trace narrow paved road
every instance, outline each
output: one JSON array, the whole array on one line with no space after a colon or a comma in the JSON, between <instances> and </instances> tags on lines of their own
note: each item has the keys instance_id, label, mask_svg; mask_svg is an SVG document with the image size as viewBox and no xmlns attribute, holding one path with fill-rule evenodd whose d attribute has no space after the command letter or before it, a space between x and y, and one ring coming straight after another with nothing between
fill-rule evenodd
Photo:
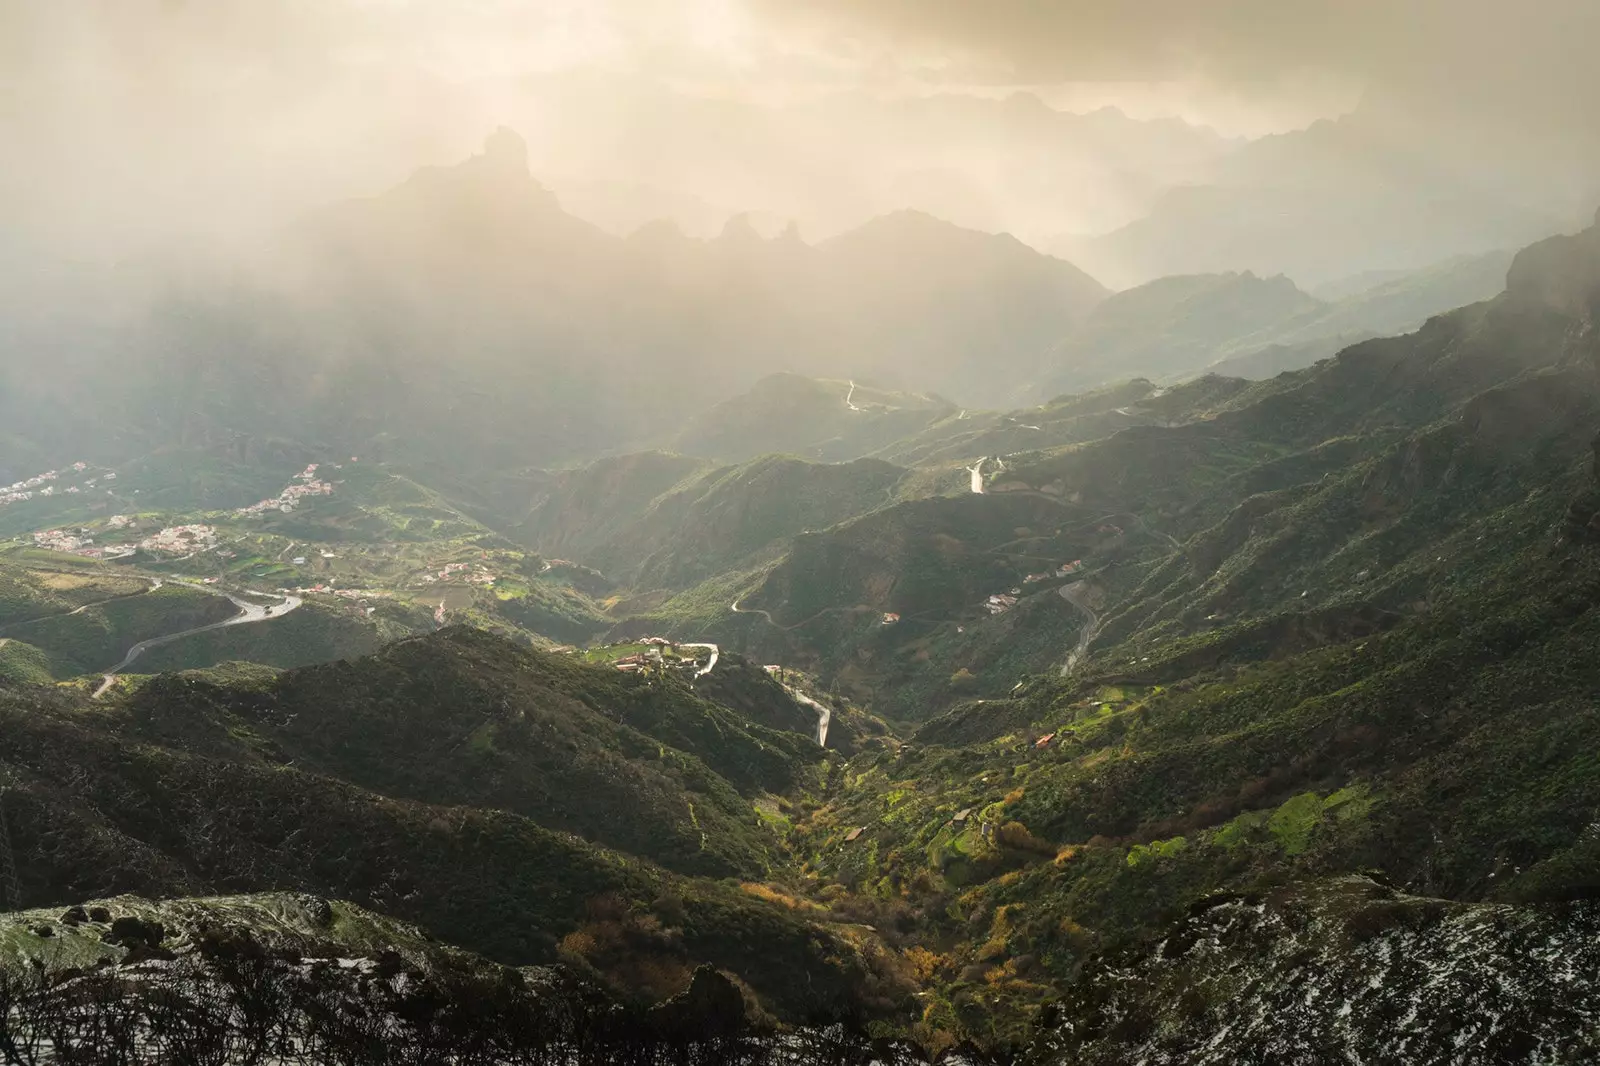
<instances>
[{"instance_id":1,"label":"narrow paved road","mask_svg":"<svg viewBox=\"0 0 1600 1066\"><path fill-rule=\"evenodd\" d=\"M1060 595L1070 604L1084 614L1086 622L1075 647L1061 669L1060 676L1064 678L1070 676L1086 652L1089 645L1096 635L1100 626L1100 619L1096 612L1082 600L1086 590L1086 582L1080 581L1059 588Z\"/></svg>"},{"instance_id":2,"label":"narrow paved road","mask_svg":"<svg viewBox=\"0 0 1600 1066\"><path fill-rule=\"evenodd\" d=\"M1130 512L1126 516L1132 518L1148 535L1164 539L1176 550L1182 550L1182 544L1172 535L1155 529L1148 524L1142 515Z\"/></svg>"},{"instance_id":3,"label":"narrow paved road","mask_svg":"<svg viewBox=\"0 0 1600 1066\"><path fill-rule=\"evenodd\" d=\"M114 683L115 677L151 648L168 644L198 634L239 625L265 621L281 617L299 608L303 602L302 598L285 594L282 603L271 606L262 606L242 599L230 593L223 592L240 610L240 614L226 620L139 642L130 648L124 659L103 676L102 682L91 698L99 699Z\"/></svg>"},{"instance_id":4,"label":"narrow paved road","mask_svg":"<svg viewBox=\"0 0 1600 1066\"><path fill-rule=\"evenodd\" d=\"M707 649L711 652L708 663L694 674L694 678L697 679L712 672L718 661L720 652L719 648L716 644L706 643L685 643L680 646L688 648Z\"/></svg>"},{"instance_id":5,"label":"narrow paved road","mask_svg":"<svg viewBox=\"0 0 1600 1066\"><path fill-rule=\"evenodd\" d=\"M831 718L831 709L795 689L784 686L789 695L798 702L813 709L818 714L817 742L820 746L825 747Z\"/></svg>"},{"instance_id":6,"label":"narrow paved road","mask_svg":"<svg viewBox=\"0 0 1600 1066\"><path fill-rule=\"evenodd\" d=\"M741 607L738 600L729 606L734 613L759 615L776 628L786 631L798 629L827 614L836 613L858 614L863 613L875 614L880 612L877 608L861 605L846 607L829 607L790 625L778 624L769 612L763 609Z\"/></svg>"},{"instance_id":7,"label":"narrow paved road","mask_svg":"<svg viewBox=\"0 0 1600 1066\"><path fill-rule=\"evenodd\" d=\"M970 487L972 492L976 494L985 494L985 488L982 473L983 464L987 461L987 457L979 459L972 467L966 468L970 475Z\"/></svg>"},{"instance_id":8,"label":"narrow paved road","mask_svg":"<svg viewBox=\"0 0 1600 1066\"><path fill-rule=\"evenodd\" d=\"M130 594L105 599L84 604L71 610L43 616L12 623L3 628L7 630L30 625L38 622L56 618L67 617L79 614L87 609L144 595L162 587L163 583L162 579L150 577L151 588Z\"/></svg>"},{"instance_id":9,"label":"narrow paved road","mask_svg":"<svg viewBox=\"0 0 1600 1066\"><path fill-rule=\"evenodd\" d=\"M849 390L845 401L849 409L853 411L861 411L862 409L853 403L853 395L856 388L856 384L852 379L849 384Z\"/></svg>"},{"instance_id":10,"label":"narrow paved road","mask_svg":"<svg viewBox=\"0 0 1600 1066\"><path fill-rule=\"evenodd\" d=\"M756 614L766 619L766 621L775 626L782 628L775 620L770 612L763 609L755 608L744 608L740 606L740 600L736 599L730 606L730 610L735 614L743 613Z\"/></svg>"}]
</instances>

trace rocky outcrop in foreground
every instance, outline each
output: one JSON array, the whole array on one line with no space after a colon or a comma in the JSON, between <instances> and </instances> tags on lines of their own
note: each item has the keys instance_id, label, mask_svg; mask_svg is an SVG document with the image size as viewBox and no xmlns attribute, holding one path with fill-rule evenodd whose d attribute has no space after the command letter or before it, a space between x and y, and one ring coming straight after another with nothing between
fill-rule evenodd
<instances>
[{"instance_id":1,"label":"rocky outcrop in foreground","mask_svg":"<svg viewBox=\"0 0 1600 1066\"><path fill-rule=\"evenodd\" d=\"M1412 1063L1492 1064L1590 1062L1600 1053L1595 1007L1600 975L1600 908L1591 902L1527 905L1463 904L1405 895L1363 877L1348 877L1251 896L1233 895L1202 901L1149 952L1087 967L1065 1000L1048 1010L1031 1058L1038 1062L1091 1066L1138 1062L1152 1066L1231 1066L1237 1064Z\"/></svg>"}]
</instances>

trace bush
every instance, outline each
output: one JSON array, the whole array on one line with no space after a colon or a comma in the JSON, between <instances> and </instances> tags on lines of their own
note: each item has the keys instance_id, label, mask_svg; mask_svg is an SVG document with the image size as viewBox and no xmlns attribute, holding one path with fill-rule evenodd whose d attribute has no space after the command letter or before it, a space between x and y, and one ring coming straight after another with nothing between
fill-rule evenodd
<instances>
[{"instance_id":1,"label":"bush","mask_svg":"<svg viewBox=\"0 0 1600 1066\"><path fill-rule=\"evenodd\" d=\"M1054 857L1057 853L1057 849L1054 845L1035 836L1020 822L1015 820L1004 823L998 830L998 839L1002 847Z\"/></svg>"}]
</instances>

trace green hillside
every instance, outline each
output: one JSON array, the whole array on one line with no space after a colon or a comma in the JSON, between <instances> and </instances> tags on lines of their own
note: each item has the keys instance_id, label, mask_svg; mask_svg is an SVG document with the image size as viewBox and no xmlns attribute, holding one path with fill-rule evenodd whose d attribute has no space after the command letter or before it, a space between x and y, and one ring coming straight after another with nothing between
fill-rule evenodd
<instances>
[{"instance_id":1,"label":"green hillside","mask_svg":"<svg viewBox=\"0 0 1600 1066\"><path fill-rule=\"evenodd\" d=\"M265 685L214 685L199 675L156 678L127 698L127 713L158 736L197 737L208 733L243 756L286 762L392 796L428 803L503 809L693 873L760 875L768 868L771 846L746 796L792 788L819 753L803 739L758 728L664 680L654 683L564 657L534 653L474 630L452 629L438 635L389 645L374 656L282 673Z\"/></svg>"},{"instance_id":2,"label":"green hillside","mask_svg":"<svg viewBox=\"0 0 1600 1066\"><path fill-rule=\"evenodd\" d=\"M111 668L137 642L222 621L236 615L239 609L226 598L181 585L166 585L153 589L141 579L131 587L144 590L60 610L52 614L12 623L0 631L37 649L47 657L56 676L69 677ZM106 592L120 593L131 584L118 579L91 594ZM48 583L67 580L54 573L37 579ZM31 602L34 607L48 601L43 598Z\"/></svg>"},{"instance_id":3,"label":"green hillside","mask_svg":"<svg viewBox=\"0 0 1600 1066\"><path fill-rule=\"evenodd\" d=\"M1135 374L1162 377L1204 367L1241 340L1320 307L1286 277L1259 278L1248 272L1241 274L1194 275L1163 278L1114 295L1092 311L1051 356L1041 387L1041 394L1051 396L1079 387Z\"/></svg>"},{"instance_id":4,"label":"green hillside","mask_svg":"<svg viewBox=\"0 0 1600 1066\"><path fill-rule=\"evenodd\" d=\"M590 553L609 533L641 515L651 503L671 489L710 469L712 464L704 460L660 452L645 452L597 460L591 464L557 474L532 502L527 513L514 528L518 540L535 545L552 558L580 556Z\"/></svg>"},{"instance_id":5,"label":"green hillside","mask_svg":"<svg viewBox=\"0 0 1600 1066\"><path fill-rule=\"evenodd\" d=\"M1002 1034L1004 1012L1044 1002L1099 950L1142 952L1166 919L1208 892L1367 869L1417 893L1459 900L1537 901L1587 896L1595 880L1586 815L1600 799L1586 752L1600 723L1590 705L1597 541L1590 525L1600 494L1591 443L1600 417L1592 330L1581 326L1600 303L1573 279L1597 275L1596 232L1524 253L1501 299L1445 317L1414 337L1364 344L1313 370L1240 393L1209 422L1133 430L1017 468L1014 493L1062 492L1126 511L1121 561L1087 553L1089 594L1100 625L1075 673L1029 680L1007 698L960 706L921 728L899 753L864 756L851 765L856 778L801 830L813 844L812 869L863 892L901 891L949 953L946 1001L952 1023ZM1133 539L1134 518L1166 536ZM866 828L848 848L838 844L849 826ZM959 892L960 917L942 909Z\"/></svg>"},{"instance_id":6,"label":"green hillside","mask_svg":"<svg viewBox=\"0 0 1600 1066\"><path fill-rule=\"evenodd\" d=\"M770 453L732 465L664 453L625 454L561 472L511 478L532 500L468 509L417 477L367 459L294 475L296 506L122 515L115 531L144 545L117 568L53 550L109 540L109 515L8 547L0 572L0 787L27 903L109 896L304 891L352 899L500 962L553 962L640 1001L684 992L700 961L726 968L783 1018L855 1010L931 1046L1031 1047L1042 1060L1246 1062L1325 1046L1368 1055L1461 1045L1512 1061L1535 1038L1555 1047L1582 988L1550 989L1561 944L1589 941L1596 889L1600 662L1600 227L1519 252L1500 294L1263 381L1204 374L1167 387L1141 377L1013 412L921 410L900 427L882 393L842 402L829 381L778 383L862 418L861 433L834 433L836 463ZM138 634L173 631L233 605L180 578L259 595L280 587L305 601L287 616L159 646L102 699L53 681L103 668ZM1232 277L1122 319L1129 334L1195 315L1220 337L1244 320L1256 280ZM1255 1021L1293 1001L1305 1024L1270 1033ZM1498 1021L1441 1034L1455 1002ZM718 424L755 447L765 427L720 410ZM203 550L170 532L179 517L213 524ZM1360 1019L1342 1023L1322 986L1363 1005ZM1392 280L1344 297L1390 307ZM1317 313L1291 285L1270 282L1277 297Z\"/></svg>"},{"instance_id":7,"label":"green hillside","mask_svg":"<svg viewBox=\"0 0 1600 1066\"><path fill-rule=\"evenodd\" d=\"M565 951L626 994L668 995L696 960L709 960L742 977L773 1010L801 1016L860 994L888 1009L899 995L892 970L875 977L865 955L804 915L725 883L689 879L603 846L606 839L628 844L684 871L763 877L780 846L747 798L765 788L786 789L821 756L810 740L757 727L663 679L649 686L605 668L523 652L488 636L457 630L392 646L377 658L283 674L239 670L168 675L99 705L67 691L0 687L6 813L27 899L87 899L112 893L191 894L269 885L360 900L505 963L545 962ZM747 791L746 797L689 750L696 744ZM638 940L633 951L616 954L616 936ZM584 828L595 844L559 831Z\"/></svg>"},{"instance_id":8,"label":"green hillside","mask_svg":"<svg viewBox=\"0 0 1600 1066\"><path fill-rule=\"evenodd\" d=\"M603 572L612 582L631 589L680 591L727 572L765 563L795 534L828 527L889 503L906 470L883 461L863 459L839 464L818 464L787 456L768 456L739 465L707 470L696 462L654 452L602 461L560 478L517 534L547 556L562 551ZM686 472L686 476L668 485L668 480Z\"/></svg>"},{"instance_id":9,"label":"green hillside","mask_svg":"<svg viewBox=\"0 0 1600 1066\"><path fill-rule=\"evenodd\" d=\"M864 459L836 465L822 465L771 455L743 465L717 470L655 501L637 521L614 532L592 554L602 569L637 587L681 589L723 572L749 567L776 544L798 534L826 528L888 503L905 471L885 462Z\"/></svg>"},{"instance_id":10,"label":"green hillside","mask_svg":"<svg viewBox=\"0 0 1600 1066\"><path fill-rule=\"evenodd\" d=\"M115 569L70 557L64 557L49 553L14 550L0 557L0 636L14 628L24 629L38 620L126 597L138 596L150 591L151 581Z\"/></svg>"},{"instance_id":11,"label":"green hillside","mask_svg":"<svg viewBox=\"0 0 1600 1066\"><path fill-rule=\"evenodd\" d=\"M676 451L736 463L771 453L791 454L818 461L839 462L867 455L959 412L951 403L936 397L875 388L866 383L809 378L787 373L764 378L743 394L720 403L691 419L672 441Z\"/></svg>"}]
</instances>

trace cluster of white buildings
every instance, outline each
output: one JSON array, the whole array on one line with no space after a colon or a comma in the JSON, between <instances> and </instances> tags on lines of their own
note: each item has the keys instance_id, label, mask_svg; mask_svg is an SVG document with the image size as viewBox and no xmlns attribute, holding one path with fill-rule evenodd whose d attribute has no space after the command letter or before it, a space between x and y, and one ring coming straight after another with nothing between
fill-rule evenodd
<instances>
[{"instance_id":1,"label":"cluster of white buildings","mask_svg":"<svg viewBox=\"0 0 1600 1066\"><path fill-rule=\"evenodd\" d=\"M274 510L284 513L294 512L301 499L308 497L332 495L334 486L317 478L318 464L310 464L305 470L296 475L289 485L276 497L234 511L237 516L259 515Z\"/></svg>"},{"instance_id":2,"label":"cluster of white buildings","mask_svg":"<svg viewBox=\"0 0 1600 1066\"><path fill-rule=\"evenodd\" d=\"M36 546L53 551L75 553L91 542L81 532L71 533L66 530L57 529L37 532L32 535Z\"/></svg>"},{"instance_id":3,"label":"cluster of white buildings","mask_svg":"<svg viewBox=\"0 0 1600 1066\"><path fill-rule=\"evenodd\" d=\"M89 466L84 462L78 462L64 470L51 470L0 488L0 506L32 499L36 496L47 497L55 495L57 487L53 482L59 481L63 474L84 472ZM65 492L69 494L81 493L81 488L75 485L66 488ZM96 483L97 478L86 483L91 486Z\"/></svg>"},{"instance_id":4,"label":"cluster of white buildings","mask_svg":"<svg viewBox=\"0 0 1600 1066\"><path fill-rule=\"evenodd\" d=\"M622 657L614 661L612 665L618 670L625 673L637 672L654 662L687 673L697 674L700 668L698 656L684 653L681 647L667 638L655 637L646 637L637 642L645 647L643 652ZM670 651L675 657L668 661L664 655Z\"/></svg>"},{"instance_id":5,"label":"cluster of white buildings","mask_svg":"<svg viewBox=\"0 0 1600 1066\"><path fill-rule=\"evenodd\" d=\"M439 571L423 574L418 580L423 584L432 584L441 582L462 581L472 584L487 586L495 584L495 577L493 573L481 565L464 562L449 563Z\"/></svg>"},{"instance_id":6,"label":"cluster of white buildings","mask_svg":"<svg viewBox=\"0 0 1600 1066\"><path fill-rule=\"evenodd\" d=\"M358 602L378 598L392 598L392 593L382 590L351 588L336 588L326 583L319 583L311 586L279 589L279 593L285 595L301 595L316 594L329 595Z\"/></svg>"},{"instance_id":7,"label":"cluster of white buildings","mask_svg":"<svg viewBox=\"0 0 1600 1066\"><path fill-rule=\"evenodd\" d=\"M309 587L279 588L277 592L284 596L329 595L348 601L353 605L348 609L359 617L370 617L378 609L369 603L370 599L390 598L391 593L379 590L344 588L335 588L325 583L318 583Z\"/></svg>"},{"instance_id":8,"label":"cluster of white buildings","mask_svg":"<svg viewBox=\"0 0 1600 1066\"><path fill-rule=\"evenodd\" d=\"M991 595L985 602L984 607L992 615L1002 614L1015 607L1019 600L1018 589L1011 592Z\"/></svg>"},{"instance_id":9,"label":"cluster of white buildings","mask_svg":"<svg viewBox=\"0 0 1600 1066\"><path fill-rule=\"evenodd\" d=\"M105 560L119 559L134 554L137 549L133 545L121 544L96 545L89 530L81 529L74 531L55 529L33 533L34 545L48 550Z\"/></svg>"},{"instance_id":10,"label":"cluster of white buildings","mask_svg":"<svg viewBox=\"0 0 1600 1066\"><path fill-rule=\"evenodd\" d=\"M370 615L377 609L369 605L369 599L384 599L393 597L389 591L352 588L336 588L324 583L318 583L309 587L279 588L279 595L328 595L353 602L365 615Z\"/></svg>"},{"instance_id":11,"label":"cluster of white buildings","mask_svg":"<svg viewBox=\"0 0 1600 1066\"><path fill-rule=\"evenodd\" d=\"M990 615L1000 615L1014 608L1019 601L1023 590L1020 586L1004 592L989 596L983 606ZM1049 571L1029 574L1024 578L1024 585L1032 584L1051 579L1069 577L1081 571L1084 566L1082 560L1074 560Z\"/></svg>"},{"instance_id":12,"label":"cluster of white buildings","mask_svg":"<svg viewBox=\"0 0 1600 1066\"><path fill-rule=\"evenodd\" d=\"M1076 560L1064 564L1052 571L1030 574L1025 577L1025 583L1034 583L1055 578L1062 578L1070 576L1082 569L1083 565L1082 560Z\"/></svg>"},{"instance_id":13,"label":"cluster of white buildings","mask_svg":"<svg viewBox=\"0 0 1600 1066\"><path fill-rule=\"evenodd\" d=\"M218 535L214 527L200 524L192 524L165 528L159 532L139 542L139 548L148 551L170 554L191 554L212 549L217 545Z\"/></svg>"}]
</instances>

